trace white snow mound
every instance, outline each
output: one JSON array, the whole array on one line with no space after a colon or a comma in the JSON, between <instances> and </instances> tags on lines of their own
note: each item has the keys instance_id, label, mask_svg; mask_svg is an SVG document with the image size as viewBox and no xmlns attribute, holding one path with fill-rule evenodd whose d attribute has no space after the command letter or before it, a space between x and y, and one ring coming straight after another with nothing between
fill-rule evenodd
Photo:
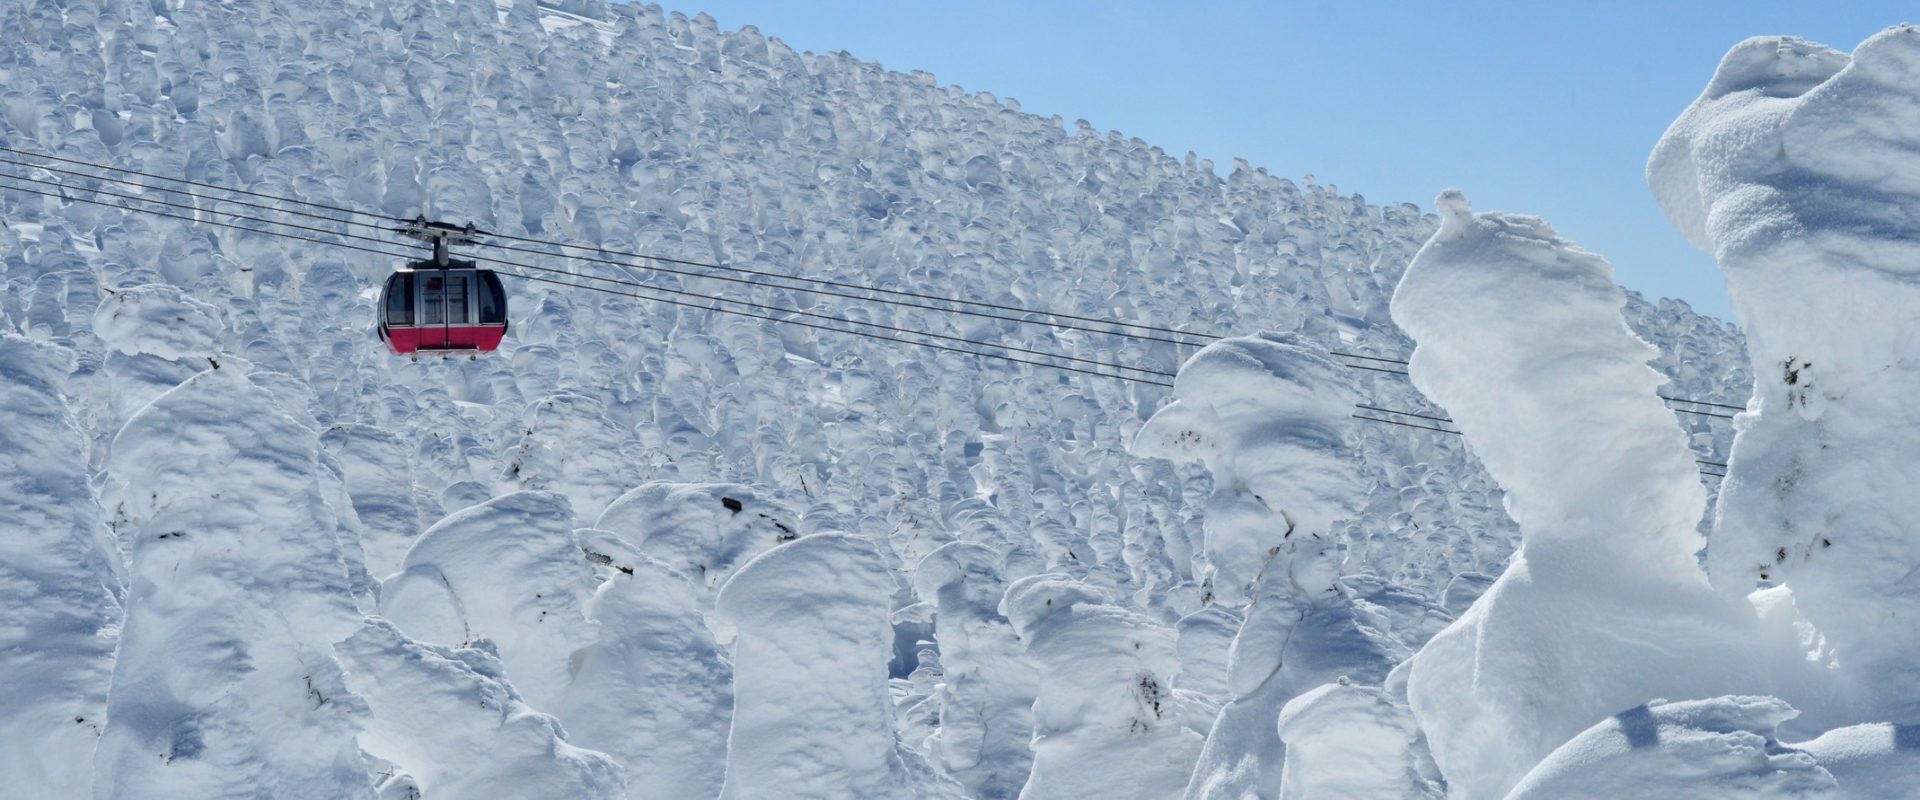
<instances>
[{"instance_id":1,"label":"white snow mound","mask_svg":"<svg viewBox=\"0 0 1920 800\"><path fill-rule=\"evenodd\" d=\"M218 355L225 324L223 314L216 307L189 296L180 288L165 284L148 284L118 290L99 302L93 320L93 332L114 350L131 355L148 354L174 361Z\"/></svg>"},{"instance_id":2,"label":"white snow mound","mask_svg":"<svg viewBox=\"0 0 1920 800\"><path fill-rule=\"evenodd\" d=\"M1835 798L1836 781L1811 755L1784 747L1775 739L1775 727L1798 713L1776 698L1731 696L1700 700L1675 702L1657 701L1627 709L1581 733L1544 759L1508 794L1508 800L1611 800L1615 798L1681 797L1702 800L1750 800Z\"/></svg>"}]
</instances>

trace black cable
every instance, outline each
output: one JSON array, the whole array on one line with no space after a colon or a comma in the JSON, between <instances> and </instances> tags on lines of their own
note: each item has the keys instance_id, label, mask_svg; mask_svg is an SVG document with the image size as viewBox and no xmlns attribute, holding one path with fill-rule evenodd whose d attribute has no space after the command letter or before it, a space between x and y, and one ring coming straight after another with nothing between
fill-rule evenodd
<instances>
[{"instance_id":1,"label":"black cable","mask_svg":"<svg viewBox=\"0 0 1920 800\"><path fill-rule=\"evenodd\" d=\"M624 262L603 258L552 252L506 244L480 242L479 246L671 274L706 280L714 280L871 302L1000 320L1031 325L1043 325L1103 335L1189 346L1204 346L1206 342L1196 342L1060 323L1056 321L1037 320L960 308L950 308L928 304L884 299L871 296L798 286L773 285L747 278L707 274L671 268ZM732 267L724 267L657 256L630 254L602 250L609 253L647 260L725 270L796 282L815 282L834 286L845 285L835 282ZM1017 309L1024 313L1062 318L1088 319L1039 310ZM973 305L977 302L934 297L942 302ZM553 246L581 249L598 249L590 246L547 243ZM1143 327L1133 323L1100 320L1101 324ZM897 293L873 287L856 287L863 291ZM494 233L485 233L494 238L520 238ZM980 303L995 308L1009 307ZM1201 335L1175 332L1196 337Z\"/></svg>"},{"instance_id":2,"label":"black cable","mask_svg":"<svg viewBox=\"0 0 1920 800\"><path fill-rule=\"evenodd\" d=\"M159 175L126 168L72 159L49 154L26 151L0 146L0 151L20 155L48 159L65 163L136 175L157 180L172 181L214 190L237 193L284 203L292 203L324 209L335 212L373 218L391 222L404 222L400 219L326 204L195 181L189 179Z\"/></svg>"},{"instance_id":3,"label":"black cable","mask_svg":"<svg viewBox=\"0 0 1920 800\"><path fill-rule=\"evenodd\" d=\"M1339 364L1339 366L1355 369L1386 373L1394 375L1407 376L1408 372L1350 364Z\"/></svg>"},{"instance_id":4,"label":"black cable","mask_svg":"<svg viewBox=\"0 0 1920 800\"><path fill-rule=\"evenodd\" d=\"M700 298L719 303L728 303L773 312L790 314L848 324L865 326L894 333L925 337L982 347L992 347L1047 358L1053 358L1158 377L1173 378L1176 374L1150 368L1138 367L1014 345L988 342L926 331L917 331L877 322L850 319L833 315L722 297L602 276L572 272L515 261L474 255L472 260L518 268L566 275L575 279L592 280L644 289L648 291Z\"/></svg>"},{"instance_id":5,"label":"black cable","mask_svg":"<svg viewBox=\"0 0 1920 800\"><path fill-rule=\"evenodd\" d=\"M1363 404L1356 404L1358 408L1371 411L1425 419L1445 423L1453 423L1450 418L1396 410L1384 408Z\"/></svg>"},{"instance_id":6,"label":"black cable","mask_svg":"<svg viewBox=\"0 0 1920 800\"><path fill-rule=\"evenodd\" d=\"M531 281L605 293L726 314L743 316L837 333L854 335L1029 365L1148 385L1172 388L1172 383L1140 379L1049 363L1030 361L1000 354L981 352L853 330L849 330L723 308L712 307L604 288L509 272L509 276ZM250 232L398 258L412 258L412 254L390 252L356 245L196 218L15 186L2 188L63 200L85 203L137 213L142 213L189 222L215 225ZM1459 431L1360 415L1355 413L1352 418L1462 436ZM1358 407L1384 412L1433 419L1424 415L1363 406ZM1698 464L1725 468L1725 464L1696 459ZM250 219L226 212L209 212ZM265 220L266 224L285 224Z\"/></svg>"},{"instance_id":7,"label":"black cable","mask_svg":"<svg viewBox=\"0 0 1920 800\"><path fill-rule=\"evenodd\" d=\"M1729 409L1742 412L1747 410L1747 406L1739 406L1720 403L1659 395L1664 400Z\"/></svg>"},{"instance_id":8,"label":"black cable","mask_svg":"<svg viewBox=\"0 0 1920 800\"><path fill-rule=\"evenodd\" d=\"M1172 383L1139 379L1050 363L1026 360L993 353L981 352L853 330L849 330L723 308L719 308L597 287L514 273L505 273L511 276L533 281L609 293L657 302L755 318L822 330L885 340L977 356L1157 386L1172 387ZM63 200L87 203L137 213L144 213L194 223L202 223L318 244L335 246L392 257L412 259L412 254L398 253L345 243L325 240L277 231L266 230L213 220L206 220L175 214L15 186L0 186L2 188ZM209 212L269 224L287 224L247 217L226 212ZM14 176L0 174L0 178L20 179ZM716 298L710 298L718 302L729 302ZM571 275L559 270L548 270ZM385 244L394 243L372 240ZM332 233L341 236L353 235Z\"/></svg>"},{"instance_id":9,"label":"black cable","mask_svg":"<svg viewBox=\"0 0 1920 800\"><path fill-rule=\"evenodd\" d=\"M1356 413L1351 417L1364 420L1438 432L1455 435L1462 435L1461 432L1442 428L1403 422L1360 415Z\"/></svg>"},{"instance_id":10,"label":"black cable","mask_svg":"<svg viewBox=\"0 0 1920 800\"><path fill-rule=\"evenodd\" d=\"M624 268L630 268L661 272L699 279L718 280L764 288L777 288L792 291L880 303L886 305L904 306L949 313L956 313L1035 325L1045 325L1098 334L1179 345L1204 346L1200 343L1071 325L958 309L915 303L905 303L866 296L792 286L771 286L751 280L720 275L711 275L669 268L625 263L606 259L546 252L529 248L498 244L480 243L484 246L520 252L599 263ZM368 223L338 219L332 217L226 198L215 198L181 189L147 184L91 174L10 159L0 158L0 164L10 164L33 169L37 169L120 185L180 194L213 203L228 203L271 212L296 215L344 225L356 225L379 228L384 227ZM171 203L167 201L83 187L72 187L131 200L153 202L180 208L191 208L195 210L207 210L195 205ZM1059 356L1073 360L1121 369L1130 369L1148 374L1171 376L1163 371L1138 369L1091 359L1084 359L1068 356ZM68 185L44 181L28 176L8 176L43 184ZM793 281L805 282L809 279L766 273L758 273ZM642 258L679 263L691 263L651 256L637 256ZM1052 357L1057 354L1014 348L1010 348ZM566 273L589 279L601 279L585 273ZM323 229L294 225L308 230L319 231ZM582 248L586 246L553 244L558 247L565 246ZM1052 315L1052 312L1032 311L1031 313ZM1130 323L1108 322L1115 325L1129 325ZM666 291L679 291L656 287L651 287ZM115 169L102 166L103 169Z\"/></svg>"},{"instance_id":11,"label":"black cable","mask_svg":"<svg viewBox=\"0 0 1920 800\"><path fill-rule=\"evenodd\" d=\"M1659 399L1673 403L1693 403L1693 405L1710 405L1716 409L1734 409L1734 411L1748 411L1743 405L1728 405L1711 401L1697 401L1683 397L1668 397L1668 395L1659 395ZM1375 355L1359 355L1359 353L1342 353L1342 351L1328 351L1333 355L1341 355L1350 359L1367 359L1367 361L1383 361L1389 365L1412 365L1399 359L1381 359ZM1723 420L1732 420L1732 414L1715 414L1715 412L1697 411L1690 409L1669 409L1684 414L1699 414L1699 416L1717 416ZM1388 374L1408 374L1394 370L1382 370L1379 366L1339 365L1358 370L1371 370Z\"/></svg>"},{"instance_id":12,"label":"black cable","mask_svg":"<svg viewBox=\"0 0 1920 800\"><path fill-rule=\"evenodd\" d=\"M727 298L614 278L573 272L508 260L479 256L474 259L526 269L555 273L586 280L595 280L661 292L747 306L773 312L794 314L849 324L866 326L896 333L921 336L983 347L992 347L1047 358L1054 358L1170 379L1175 374L1160 370L1131 366L1014 345L988 342L926 331L916 331L880 323L849 319L832 315ZM218 214L254 223L283 226L382 244L394 244L383 239L286 222L262 219L232 212L205 209L191 205L85 187L75 187L28 177L0 173L0 178L60 187L130 200L192 210L203 213Z\"/></svg>"},{"instance_id":13,"label":"black cable","mask_svg":"<svg viewBox=\"0 0 1920 800\"><path fill-rule=\"evenodd\" d=\"M57 173L124 186L129 186L158 191L184 195L212 203L228 203L269 212L287 214L346 225L356 225L384 230L388 229L386 225L338 219L324 215L228 198L218 198L195 193L189 190L165 186L160 186L87 173L12 159L0 158L0 163ZM67 186L57 182L41 182ZM27 180L39 180L31 177L23 177Z\"/></svg>"},{"instance_id":14,"label":"black cable","mask_svg":"<svg viewBox=\"0 0 1920 800\"><path fill-rule=\"evenodd\" d=\"M1449 418L1432 416L1361 405L1359 407L1381 412L1420 417L1446 423L1454 422ZM1670 411L1677 413L1682 413L1727 419L1733 419L1733 416L1701 411L1677 408L1671 408Z\"/></svg>"},{"instance_id":15,"label":"black cable","mask_svg":"<svg viewBox=\"0 0 1920 800\"><path fill-rule=\"evenodd\" d=\"M629 258L637 258L687 266L728 271L752 275L815 283L821 285L955 304L976 306L1017 313L1041 315L1092 323L1134 328L1168 334L1213 340L1224 338L1218 335L1185 331L1142 323L1103 319L1041 309L1033 309L976 300L971 300L842 282L821 278L811 278L756 270L725 264L679 259L661 256L605 249L597 246L574 244L494 232L485 232L490 237L558 247L569 247ZM1168 340L1107 331L1094 331L1159 341ZM486 246L524 250L496 244L486 244ZM1173 342L1177 344L1194 344L1190 342Z\"/></svg>"},{"instance_id":16,"label":"black cable","mask_svg":"<svg viewBox=\"0 0 1920 800\"><path fill-rule=\"evenodd\" d=\"M1357 413L1352 418L1456 435L1465 435L1459 431L1361 415ZM1358 408L1384 413L1415 417L1446 422L1452 422L1451 420L1408 412L1375 407L1359 403ZM1696 463L1705 467L1727 468L1728 464L1696 458ZM1716 474L1704 470L1703 474ZM1723 477L1723 472L1716 475Z\"/></svg>"},{"instance_id":17,"label":"black cable","mask_svg":"<svg viewBox=\"0 0 1920 800\"><path fill-rule=\"evenodd\" d=\"M25 176L16 175L0 172L0 179L20 181L72 191L85 192L145 203L149 203L192 211L205 214L216 214L256 223L276 225L313 232L386 244L397 244L383 239L295 223L259 218L233 212L220 211L189 204L110 191L103 189L72 185ZM215 202L228 202L198 196L192 195ZM109 207L127 208L117 204ZM199 221L194 218L186 218L190 221Z\"/></svg>"},{"instance_id":18,"label":"black cable","mask_svg":"<svg viewBox=\"0 0 1920 800\"><path fill-rule=\"evenodd\" d=\"M209 220L147 209L136 208L119 204L16 186L0 185L0 189L23 192L71 202L86 203L131 212L142 213L199 224L206 224L272 236L350 249L386 256L415 260L418 254L398 253L335 241L331 241L271 230L266 230L213 220ZM14 176L0 176L7 179ZM269 222L266 224L283 224ZM398 243L380 242L386 244Z\"/></svg>"},{"instance_id":19,"label":"black cable","mask_svg":"<svg viewBox=\"0 0 1920 800\"><path fill-rule=\"evenodd\" d=\"M606 254L759 276L962 305L968 305L1018 313L1039 315L1119 327L1125 327L1208 340L1223 338L1216 335L1190 332L1146 324L1097 318L1039 309L1031 309L982 301L963 299L749 269L730 265L611 250L596 247L501 233L485 232L490 237L563 248L584 249ZM166 176L125 168L0 146L0 152L47 159L101 170L130 174L162 181L172 181L213 190L237 193L283 203L291 203L395 223L406 222L399 218L359 211L338 206ZM1193 346L1205 346L1200 343L1056 324L1056 326L1096 333ZM106 180L164 191L187 192L91 175L87 175L36 164L21 164L51 171L67 172L96 180ZM1038 321L914 304L900 304L955 313L964 313L1029 324L1048 324ZM485 246L544 255L552 255L613 264L608 259L571 256L491 243L480 243ZM745 280L629 264L615 264L677 273L693 277L753 283ZM783 287L791 290L881 302L891 301L795 287ZM280 209L270 209L290 213L298 213L342 224L369 224ZM258 204L227 200L239 204L262 209Z\"/></svg>"},{"instance_id":20,"label":"black cable","mask_svg":"<svg viewBox=\"0 0 1920 800\"><path fill-rule=\"evenodd\" d=\"M600 292L727 314L732 314L839 333L856 335L982 357L999 359L1016 363L1043 367L1155 386L1172 388L1173 383L1147 380L1048 363L1024 360L1010 356L981 352L859 331L843 329L740 311L654 297L607 288L574 283L505 271L501 274L526 280Z\"/></svg>"},{"instance_id":21,"label":"black cable","mask_svg":"<svg viewBox=\"0 0 1920 800\"><path fill-rule=\"evenodd\" d=\"M1378 357L1338 351L1329 350L1329 354L1344 357L1369 360L1402 365L1410 365L1409 361L1397 359Z\"/></svg>"},{"instance_id":22,"label":"black cable","mask_svg":"<svg viewBox=\"0 0 1920 800\"><path fill-rule=\"evenodd\" d=\"M572 244L515 235L486 232L491 237L561 248L581 249L646 260L734 272L790 281L816 284L963 305L969 305L1013 312L1139 329L1204 339L1220 339L1219 335L1191 332L1145 324L1088 317L1057 312L904 291L747 269L721 264L676 259L660 256L609 250L587 245ZM1026 324L1048 324L1066 329L1141 340L1193 346L1198 343L1128 333L1010 317L980 312L901 302L791 286L769 286L744 279L702 274L653 266L628 264L598 257L570 256L563 253L548 253L527 248L491 243L479 243L483 246L541 255L548 255L621 267L651 270L700 279L720 280L756 286L852 299L952 313L958 313ZM193 186L315 208L396 223L406 220L338 206L180 178L160 175L143 171L0 146L1 152L43 159ZM1173 373L1112 363L1009 345L1004 345L905 329L885 325L754 303L713 298L722 302L732 302L781 312L824 318L849 324L865 325L891 331L958 341L978 346L995 347L1052 358L1058 358L1110 368L1172 378ZM245 207L321 220L342 225L359 225L369 227L381 227L369 223L345 220L293 209L277 208L235 199L210 197L185 190L90 174L40 164L0 158L0 163L49 171L83 178L159 191L181 194L212 203L229 203ZM139 202L148 202L206 213L221 214L248 221L281 226L387 244L393 243L370 237L360 236L292 223L261 219L150 198L111 192L95 188L75 187L24 176L0 175L4 177L98 193ZM634 282L547 268L506 260L481 258L488 261L529 269L549 271L589 280L599 280L669 293L707 297L699 294ZM1329 351L1331 355L1394 364L1409 365L1405 360L1338 351ZM1659 395L1664 400L1742 411L1747 407L1720 403ZM1407 372L1350 364L1342 364L1350 368L1408 376ZM1732 416L1685 409L1673 409L1678 412L1727 419ZM268 232L246 227L213 223L236 229L264 233ZM190 221L206 221L163 214L168 217ZM126 208L113 204L104 204L109 207ZM288 237L313 242L303 237Z\"/></svg>"}]
</instances>

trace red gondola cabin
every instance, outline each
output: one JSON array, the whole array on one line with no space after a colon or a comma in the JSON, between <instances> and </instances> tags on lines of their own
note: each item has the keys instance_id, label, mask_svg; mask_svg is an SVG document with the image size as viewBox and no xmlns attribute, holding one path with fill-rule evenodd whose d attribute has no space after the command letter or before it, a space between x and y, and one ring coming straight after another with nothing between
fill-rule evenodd
<instances>
[{"instance_id":1,"label":"red gondola cabin","mask_svg":"<svg viewBox=\"0 0 1920 800\"><path fill-rule=\"evenodd\" d=\"M492 270L476 269L472 261L447 260L443 268L432 261L416 261L391 275L384 285L379 302L380 313L379 336L394 353L404 355L492 352L499 347L508 327L506 294L498 276Z\"/></svg>"}]
</instances>

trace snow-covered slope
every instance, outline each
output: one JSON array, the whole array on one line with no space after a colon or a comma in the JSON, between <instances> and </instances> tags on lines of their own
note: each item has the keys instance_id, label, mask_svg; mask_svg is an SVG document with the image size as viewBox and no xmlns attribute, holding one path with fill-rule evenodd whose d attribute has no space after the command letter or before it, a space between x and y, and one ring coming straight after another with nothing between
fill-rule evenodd
<instances>
[{"instance_id":1,"label":"snow-covered slope","mask_svg":"<svg viewBox=\"0 0 1920 800\"><path fill-rule=\"evenodd\" d=\"M1352 420L1337 433L1352 463L1352 513L1307 501L1326 548L1299 559L1335 610L1261 603L1257 565L1219 562L1275 545L1258 526L1209 542L1216 470L1128 453L1170 391L510 278L514 325L503 351L476 361L396 360L372 335L373 287L396 263L380 256L47 198L0 178L0 373L1 443L33 450L31 460L0 453L0 497L26 510L0 520L6 602L48 611L0 670L32 682L34 702L0 702L0 764L48 763L27 796L65 796L90 773L105 796L322 793L662 796L647 761L672 757L671 786L830 797L855 787L987 797L1069 794L1082 775L1141 792L1183 788L1219 709L1276 676L1273 620L1310 617L1334 658L1305 662L1259 700L1262 715L1341 669L1366 684L1445 625L1504 569L1519 539L1500 490L1455 436ZM1238 164L1223 179L1209 162L840 55L798 54L779 41L638 5L440 0L188 3L25 1L0 8L0 145L406 217L420 214L517 235L1235 336L1271 332L1295 346L1403 358L1413 350L1387 313L1392 289L1437 218ZM644 271L624 274L678 289L1173 372L1195 348ZM1744 404L1749 382L1743 342L1727 324L1628 296L1624 313L1676 396ZM1397 375L1350 369L1351 389L1380 406L1439 414ZM1375 730L1406 730L1375 691L1301 708L1293 720L1372 714ZM1722 420L1675 416L1696 455L1718 462L1732 435ZM860 730L831 742L845 770L804 770L788 762L818 754L779 737ZM1248 738L1339 753L1342 743L1258 722ZM1393 781L1431 789L1408 741L1392 740ZM519 254L538 265L610 274L603 267ZM736 776L715 773L729 762L784 766ZM0 163L0 174L88 182ZM863 730L890 713L902 736ZM734 703L730 741L712 710ZM54 733L49 712L88 719ZM1298 766L1292 786L1329 785ZM810 566L845 555L847 575Z\"/></svg>"}]
</instances>

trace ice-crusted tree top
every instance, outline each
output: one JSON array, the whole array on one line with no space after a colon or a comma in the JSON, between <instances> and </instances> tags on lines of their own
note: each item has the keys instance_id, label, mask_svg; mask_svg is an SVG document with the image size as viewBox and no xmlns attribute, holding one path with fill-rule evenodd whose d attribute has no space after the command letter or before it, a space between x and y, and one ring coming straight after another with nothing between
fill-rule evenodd
<instances>
[{"instance_id":1,"label":"ice-crusted tree top","mask_svg":"<svg viewBox=\"0 0 1920 800\"><path fill-rule=\"evenodd\" d=\"M1448 189L1435 200L1443 215L1442 227L1418 253L1395 291L1393 317L1417 342L1409 370L1415 386L1444 406L1475 452L1506 491L1506 504L1530 544L1582 542L1576 548L1638 553L1685 575L1701 542L1693 532L1706 504L1685 439L1657 395L1666 378L1646 365L1658 352L1628 329L1620 313L1625 299L1606 260L1560 237L1544 219L1500 213L1475 214L1463 192ZM1621 505L1622 493L1635 501Z\"/></svg>"},{"instance_id":2,"label":"ice-crusted tree top","mask_svg":"<svg viewBox=\"0 0 1920 800\"><path fill-rule=\"evenodd\" d=\"M1317 344L1288 334L1265 333L1217 341L1191 357L1175 378L1175 401L1159 410L1136 436L1132 449L1136 455L1203 462L1220 485L1245 488L1285 513L1303 531L1323 531L1350 511L1360 491L1345 439L1357 392L1351 371L1332 362Z\"/></svg>"},{"instance_id":3,"label":"ice-crusted tree top","mask_svg":"<svg viewBox=\"0 0 1920 800\"><path fill-rule=\"evenodd\" d=\"M149 354L172 360L213 356L219 354L224 325L223 314L213 305L194 298L178 287L164 284L150 284L122 289L111 294L101 301L93 319L93 331L111 347L126 354Z\"/></svg>"}]
</instances>

